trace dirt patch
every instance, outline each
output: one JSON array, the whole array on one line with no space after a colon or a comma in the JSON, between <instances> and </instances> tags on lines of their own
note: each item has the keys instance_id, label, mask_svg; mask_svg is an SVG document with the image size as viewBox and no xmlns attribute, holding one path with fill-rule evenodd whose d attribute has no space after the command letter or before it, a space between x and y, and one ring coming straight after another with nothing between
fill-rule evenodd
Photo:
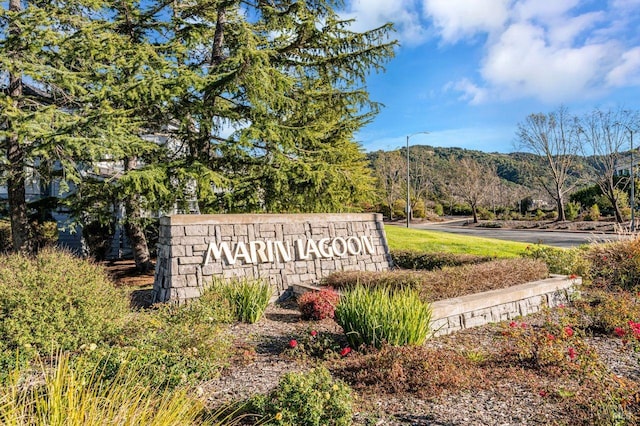
<instances>
[{"instance_id":1,"label":"dirt patch","mask_svg":"<svg viewBox=\"0 0 640 426\"><path fill-rule=\"evenodd\" d=\"M153 302L153 291L154 273L153 269L149 272L145 273L141 273L136 270L135 263L132 259L130 260L124 260L101 262L110 278L115 282L118 287L129 289L131 290L131 306L134 308L141 308L150 306Z\"/></svg>"}]
</instances>

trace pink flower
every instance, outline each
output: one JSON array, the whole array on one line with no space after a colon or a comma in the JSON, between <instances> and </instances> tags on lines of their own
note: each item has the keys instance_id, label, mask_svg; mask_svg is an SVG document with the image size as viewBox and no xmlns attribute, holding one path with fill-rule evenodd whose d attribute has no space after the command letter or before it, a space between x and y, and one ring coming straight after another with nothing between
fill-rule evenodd
<instances>
[{"instance_id":1,"label":"pink flower","mask_svg":"<svg viewBox=\"0 0 640 426\"><path fill-rule=\"evenodd\" d=\"M563 309L565 308L565 304L562 304L562 303L558 305L558 308Z\"/></svg>"},{"instance_id":2,"label":"pink flower","mask_svg":"<svg viewBox=\"0 0 640 426\"><path fill-rule=\"evenodd\" d=\"M294 348L297 347L298 343L297 340L293 339L292 338L289 342L289 346L290 348Z\"/></svg>"},{"instance_id":3,"label":"pink flower","mask_svg":"<svg viewBox=\"0 0 640 426\"><path fill-rule=\"evenodd\" d=\"M527 324L523 322L522 324L521 322L521 328L525 329L526 327L527 329Z\"/></svg>"},{"instance_id":4,"label":"pink flower","mask_svg":"<svg viewBox=\"0 0 640 426\"><path fill-rule=\"evenodd\" d=\"M310 333L310 334L312 337L316 337L318 333L317 332L316 330L312 330Z\"/></svg>"},{"instance_id":5,"label":"pink flower","mask_svg":"<svg viewBox=\"0 0 640 426\"><path fill-rule=\"evenodd\" d=\"M626 332L623 328L619 327L615 327L614 332L618 337L623 337L626 333Z\"/></svg>"},{"instance_id":6,"label":"pink flower","mask_svg":"<svg viewBox=\"0 0 640 426\"><path fill-rule=\"evenodd\" d=\"M347 356L352 350L350 347L346 347L341 350L340 355L343 357Z\"/></svg>"},{"instance_id":7,"label":"pink flower","mask_svg":"<svg viewBox=\"0 0 640 426\"><path fill-rule=\"evenodd\" d=\"M544 390L540 390L539 393L540 396L544 398L545 397L547 396L547 392Z\"/></svg>"},{"instance_id":8,"label":"pink flower","mask_svg":"<svg viewBox=\"0 0 640 426\"><path fill-rule=\"evenodd\" d=\"M575 359L577 354L575 349L573 347L569 347L571 348L568 348L568 355L571 360L573 360Z\"/></svg>"},{"instance_id":9,"label":"pink flower","mask_svg":"<svg viewBox=\"0 0 640 426\"><path fill-rule=\"evenodd\" d=\"M564 331L568 337L572 337L574 333L573 329L569 326L568 326L564 328Z\"/></svg>"}]
</instances>

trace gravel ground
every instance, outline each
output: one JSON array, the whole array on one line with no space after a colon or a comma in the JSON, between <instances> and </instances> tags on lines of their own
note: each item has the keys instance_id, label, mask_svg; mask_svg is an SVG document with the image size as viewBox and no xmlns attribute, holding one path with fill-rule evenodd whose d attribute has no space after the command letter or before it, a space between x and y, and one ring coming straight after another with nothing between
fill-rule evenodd
<instances>
[{"instance_id":1,"label":"gravel ground","mask_svg":"<svg viewBox=\"0 0 640 426\"><path fill-rule=\"evenodd\" d=\"M528 383L513 383L511 377L501 377L499 372L490 377L490 387L444 395L432 401L422 400L410 395L360 395L356 403L355 424L360 425L541 425L558 422L558 411L563 407L542 397ZM207 383L204 388L211 404L215 405L234 400L241 400L257 393L266 393L275 386L282 375L291 371L302 371L311 366L290 360L281 354L292 337L303 335L313 328L319 331L340 334L341 328L331 320L312 322L301 321L294 303L269 307L264 318L254 325L238 324L231 327L229 331L239 347L255 348L255 354L249 348L248 362L234 363L217 380ZM619 342L613 339L596 337L587 339L615 374L640 382L640 361L637 354L621 350ZM498 331L494 324L432 339L426 344L433 347L460 350L472 348L489 353L496 349L495 340ZM540 384L540 376L535 383Z\"/></svg>"}]
</instances>

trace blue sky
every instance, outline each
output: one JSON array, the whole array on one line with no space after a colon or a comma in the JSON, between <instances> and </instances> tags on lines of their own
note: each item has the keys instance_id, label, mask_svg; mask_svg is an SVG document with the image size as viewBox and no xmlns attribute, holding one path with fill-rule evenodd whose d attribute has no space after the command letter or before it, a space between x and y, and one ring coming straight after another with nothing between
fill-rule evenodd
<instances>
[{"instance_id":1,"label":"blue sky","mask_svg":"<svg viewBox=\"0 0 640 426\"><path fill-rule=\"evenodd\" d=\"M386 105L374 121L357 133L357 139L367 151L395 149L406 145L406 136L423 130L429 133L411 136L410 145L427 145L473 149L489 152L512 152L518 150L515 136L517 125L531 113L550 112L565 104L573 114L581 114L595 109L621 108L640 110L640 0L347 0L342 16L356 18L354 28L361 31L392 21L396 28L395 36L401 44L385 72L371 75L367 83L372 99Z\"/></svg>"}]
</instances>

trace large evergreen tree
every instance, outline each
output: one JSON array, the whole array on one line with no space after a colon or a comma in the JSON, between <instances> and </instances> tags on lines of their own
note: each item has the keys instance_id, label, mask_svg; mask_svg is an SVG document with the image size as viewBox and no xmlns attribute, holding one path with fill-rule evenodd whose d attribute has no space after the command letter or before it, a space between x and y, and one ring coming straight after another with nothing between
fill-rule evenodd
<instances>
[{"instance_id":1,"label":"large evergreen tree","mask_svg":"<svg viewBox=\"0 0 640 426\"><path fill-rule=\"evenodd\" d=\"M184 2L136 2L129 0L74 0L61 3L28 3L11 0L9 10L2 10L3 37L0 47L0 59L4 73L2 140L4 157L3 175L8 184L15 247L28 250L30 238L24 194L25 178L32 172L47 180L46 170L62 170L62 176L78 185L80 201L85 180L91 187L89 204L97 200L104 211L104 199L119 200L126 208L125 222L140 270L150 266L142 227L142 210L164 211L197 195L204 211L337 211L354 209L368 197L373 183L363 154L353 138L355 132L372 118L379 107L368 98L364 79L371 70L379 70L392 55L394 43L389 38L389 25L363 33L354 32L336 15L337 2L320 0L301 2L260 0L252 4L236 0L219 0ZM168 146L148 142L140 136L165 131ZM111 164L117 173L104 177L91 169L99 162ZM95 197L95 190L102 185L105 198ZM85 217L91 206L82 204Z\"/></svg>"},{"instance_id":2,"label":"large evergreen tree","mask_svg":"<svg viewBox=\"0 0 640 426\"><path fill-rule=\"evenodd\" d=\"M370 191L372 180L363 154L353 139L353 134L375 114L378 106L369 100L364 84L367 73L382 66L392 55L393 43L388 40L390 27L386 26L364 33L350 31L348 22L340 20L334 10L335 2L320 0L302 2L282 1L259 1L252 4L229 0L193 3L173 10L175 37L183 42L184 52L176 59L184 65L181 74L190 86L177 101L173 117L181 123L175 136L187 145L189 160L227 176L229 185L212 196L208 188L200 187L204 211L336 211L354 208Z\"/></svg>"},{"instance_id":3,"label":"large evergreen tree","mask_svg":"<svg viewBox=\"0 0 640 426\"><path fill-rule=\"evenodd\" d=\"M0 99L1 126L0 143L2 154L2 178L6 181L14 250L33 251L33 238L28 216L25 188L28 179L35 178L44 184L60 173L68 180L79 181L81 168L77 166L84 160L94 160L110 150L116 140L120 143L129 140L134 126L97 91L90 90L89 75L94 63L93 58L104 46L100 46L85 57L77 49L84 33L95 35L94 16L103 8L101 3L91 0L72 0L54 3L10 1L8 9L3 8L0 14L0 65L2 72Z\"/></svg>"}]
</instances>

